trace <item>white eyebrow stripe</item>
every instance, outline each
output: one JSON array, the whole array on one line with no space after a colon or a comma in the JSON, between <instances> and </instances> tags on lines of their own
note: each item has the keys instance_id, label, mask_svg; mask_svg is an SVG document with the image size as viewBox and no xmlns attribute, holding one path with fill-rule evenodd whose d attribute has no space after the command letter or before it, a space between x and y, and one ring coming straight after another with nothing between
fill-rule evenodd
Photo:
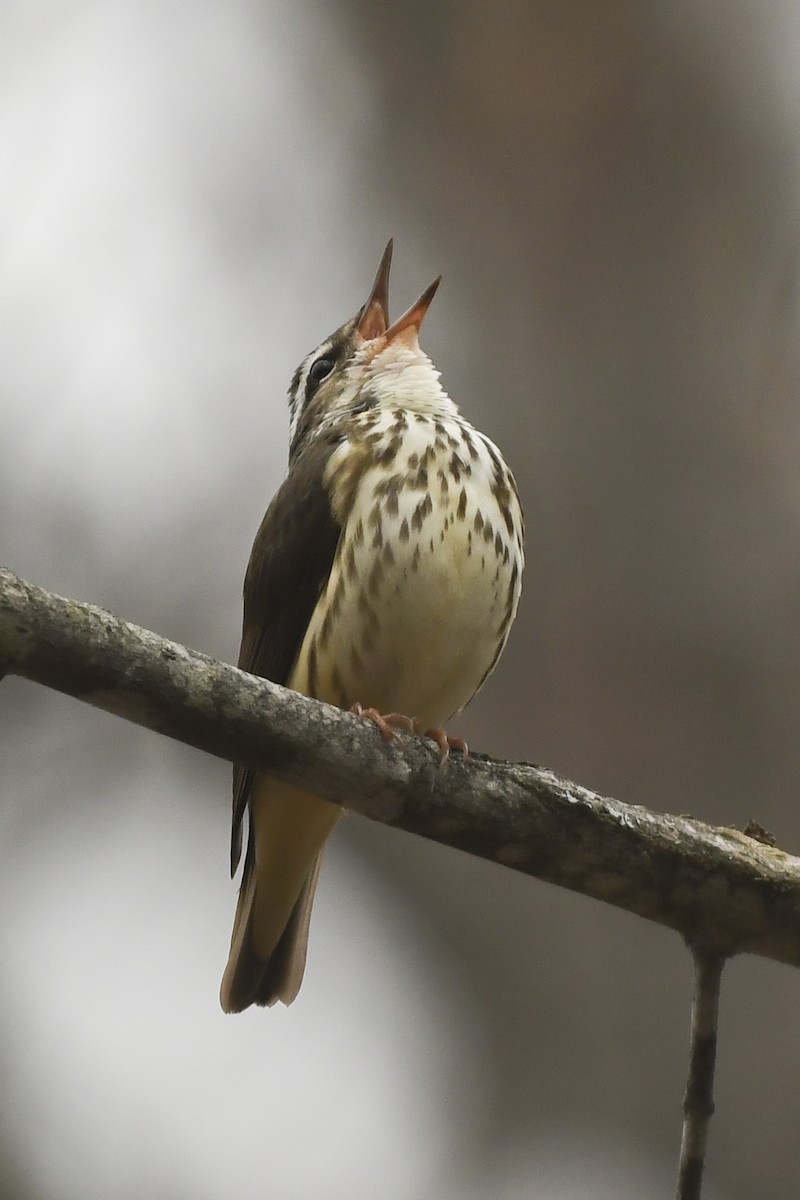
<instances>
[{"instance_id":1,"label":"white eyebrow stripe","mask_svg":"<svg viewBox=\"0 0 800 1200\"><path fill-rule=\"evenodd\" d=\"M301 417L304 409L308 376L312 365L319 357L323 357L335 346L335 335L332 335L311 352L302 360L297 377L297 384L290 394L290 409L289 444L292 444Z\"/></svg>"}]
</instances>

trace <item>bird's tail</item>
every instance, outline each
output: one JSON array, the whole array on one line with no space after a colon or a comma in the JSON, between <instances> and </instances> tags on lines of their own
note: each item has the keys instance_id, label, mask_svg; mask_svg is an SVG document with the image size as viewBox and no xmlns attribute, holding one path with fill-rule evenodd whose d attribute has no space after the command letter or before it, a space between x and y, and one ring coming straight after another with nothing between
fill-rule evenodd
<instances>
[{"instance_id":1,"label":"bird's tail","mask_svg":"<svg viewBox=\"0 0 800 1200\"><path fill-rule=\"evenodd\" d=\"M255 778L250 799L250 834L233 930L229 960L221 983L220 1000L224 1012L239 1012L254 1003L269 1006L279 1000L288 1005L295 999L303 978L312 905L325 843L343 810L337 806L266 777Z\"/></svg>"}]
</instances>

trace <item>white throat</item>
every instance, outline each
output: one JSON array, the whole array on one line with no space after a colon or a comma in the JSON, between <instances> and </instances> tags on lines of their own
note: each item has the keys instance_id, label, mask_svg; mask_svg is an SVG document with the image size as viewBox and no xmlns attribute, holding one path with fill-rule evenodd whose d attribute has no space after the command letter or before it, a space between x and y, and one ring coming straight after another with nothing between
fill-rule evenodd
<instances>
[{"instance_id":1,"label":"white throat","mask_svg":"<svg viewBox=\"0 0 800 1200\"><path fill-rule=\"evenodd\" d=\"M428 356L417 346L410 346L397 339L371 355L369 344L354 359L352 370L353 381L358 381L359 390L367 390L376 397L379 406L396 406L428 415L453 416L459 411L439 382L440 374Z\"/></svg>"}]
</instances>

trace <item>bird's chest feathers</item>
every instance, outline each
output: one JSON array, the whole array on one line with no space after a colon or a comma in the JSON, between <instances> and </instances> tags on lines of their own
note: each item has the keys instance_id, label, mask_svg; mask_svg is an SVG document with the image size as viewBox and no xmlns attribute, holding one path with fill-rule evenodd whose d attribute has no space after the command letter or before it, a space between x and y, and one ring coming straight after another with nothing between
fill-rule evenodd
<instances>
[{"instance_id":1,"label":"bird's chest feathers","mask_svg":"<svg viewBox=\"0 0 800 1200\"><path fill-rule=\"evenodd\" d=\"M378 578L382 572L375 564L384 562L383 570L393 569L396 585L413 587L415 575L427 580L440 575L452 582L464 571L472 575L488 550L501 557L514 522L501 514L501 500L510 500L509 494L499 497L495 476L499 470L508 476L495 448L466 422L396 409L372 413L333 453L327 467L325 483L343 533L337 557L345 573L354 557L361 577Z\"/></svg>"},{"instance_id":2,"label":"bird's chest feathers","mask_svg":"<svg viewBox=\"0 0 800 1200\"><path fill-rule=\"evenodd\" d=\"M331 701L413 709L414 714L441 721L467 701L491 666L508 631L518 597L521 568L521 515L511 479L494 446L463 420L397 409L370 412L334 451L325 471L325 485L342 532L332 571L314 615L305 648L311 653L309 689Z\"/></svg>"}]
</instances>

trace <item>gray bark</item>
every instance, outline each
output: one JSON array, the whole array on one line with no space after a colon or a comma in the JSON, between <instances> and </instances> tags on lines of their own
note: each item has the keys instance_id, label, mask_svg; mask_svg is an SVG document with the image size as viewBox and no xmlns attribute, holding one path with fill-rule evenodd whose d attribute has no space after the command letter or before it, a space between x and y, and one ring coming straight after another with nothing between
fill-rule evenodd
<instances>
[{"instance_id":1,"label":"gray bark","mask_svg":"<svg viewBox=\"0 0 800 1200\"><path fill-rule=\"evenodd\" d=\"M713 827L686 816L660 814L604 797L533 764L500 762L474 753L467 760L455 753L440 767L438 745L405 733L388 745L373 724L226 665L127 622L106 611L55 595L0 569L0 673L20 675L224 759L269 773L369 817L604 901L679 931L696 950L719 958L746 951L800 967L800 859L734 829ZM692 802L682 795L680 808Z\"/></svg>"}]
</instances>

